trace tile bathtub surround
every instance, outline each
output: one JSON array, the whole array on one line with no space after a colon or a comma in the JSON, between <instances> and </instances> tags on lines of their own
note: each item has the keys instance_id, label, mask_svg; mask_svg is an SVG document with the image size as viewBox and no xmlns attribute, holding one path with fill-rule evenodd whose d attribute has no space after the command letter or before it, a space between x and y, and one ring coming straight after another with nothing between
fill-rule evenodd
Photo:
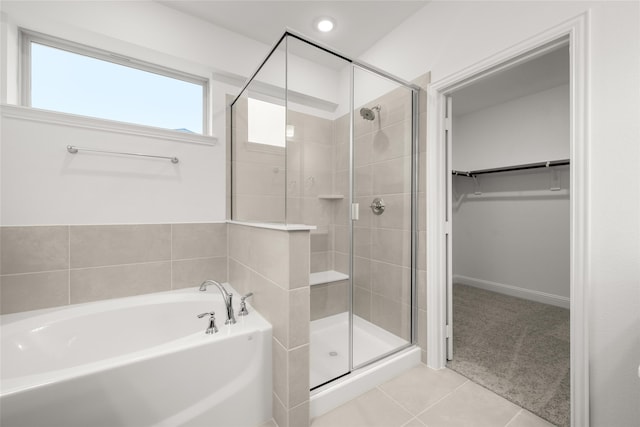
<instances>
[{"instance_id":1,"label":"tile bathtub surround","mask_svg":"<svg viewBox=\"0 0 640 427\"><path fill-rule=\"evenodd\" d=\"M171 225L157 225L109 225L71 226L69 248L71 269L144 263L148 262L171 261Z\"/></svg>"},{"instance_id":2,"label":"tile bathtub surround","mask_svg":"<svg viewBox=\"0 0 640 427\"><path fill-rule=\"evenodd\" d=\"M68 304L69 296L69 270L60 270L47 272L9 275L4 275L0 276L0 313L3 314L64 305Z\"/></svg>"},{"instance_id":3,"label":"tile bathtub surround","mask_svg":"<svg viewBox=\"0 0 640 427\"><path fill-rule=\"evenodd\" d=\"M69 268L69 232L67 226L44 226L40 227L1 227L0 232L1 255L0 266L0 275L32 273L37 272L64 270Z\"/></svg>"},{"instance_id":4,"label":"tile bathtub surround","mask_svg":"<svg viewBox=\"0 0 640 427\"><path fill-rule=\"evenodd\" d=\"M53 226L27 227L0 227L0 313L3 314L69 304L69 226Z\"/></svg>"},{"instance_id":5,"label":"tile bathtub surround","mask_svg":"<svg viewBox=\"0 0 640 427\"><path fill-rule=\"evenodd\" d=\"M273 368L273 416L279 427L307 427L309 420L309 356L310 294L309 281L310 231L288 231L268 229L238 224L229 224L229 283L240 293L254 292L251 303L273 326L272 358Z\"/></svg>"},{"instance_id":6,"label":"tile bathtub surround","mask_svg":"<svg viewBox=\"0 0 640 427\"><path fill-rule=\"evenodd\" d=\"M0 266L0 295L2 302L0 308L2 314L141 294L195 286L206 278L227 281L227 223L202 223L194 224L75 225L69 226L24 226L0 228L1 261Z\"/></svg>"}]
</instances>

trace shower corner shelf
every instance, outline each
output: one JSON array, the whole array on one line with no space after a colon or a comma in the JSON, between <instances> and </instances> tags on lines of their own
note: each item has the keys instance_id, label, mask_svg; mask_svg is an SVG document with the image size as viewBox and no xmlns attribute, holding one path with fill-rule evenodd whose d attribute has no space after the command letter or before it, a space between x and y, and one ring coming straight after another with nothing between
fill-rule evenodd
<instances>
[{"instance_id":1,"label":"shower corner shelf","mask_svg":"<svg viewBox=\"0 0 640 427\"><path fill-rule=\"evenodd\" d=\"M344 195L338 194L325 194L321 195L318 195L317 198L323 200L339 200L344 199Z\"/></svg>"}]
</instances>

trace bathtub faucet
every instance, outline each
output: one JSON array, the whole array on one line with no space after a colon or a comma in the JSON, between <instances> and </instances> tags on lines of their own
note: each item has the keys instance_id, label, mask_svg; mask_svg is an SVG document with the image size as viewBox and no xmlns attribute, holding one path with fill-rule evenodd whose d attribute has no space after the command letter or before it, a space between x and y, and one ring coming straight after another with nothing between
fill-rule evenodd
<instances>
[{"instance_id":1,"label":"bathtub faucet","mask_svg":"<svg viewBox=\"0 0 640 427\"><path fill-rule=\"evenodd\" d=\"M224 325L232 324L236 324L236 320L234 314L232 304L232 300L233 294L227 291L221 284L214 280L209 279L203 282L200 286L199 291L206 291L208 285L215 285L220 291L223 297L225 303L227 314L227 318Z\"/></svg>"},{"instance_id":2,"label":"bathtub faucet","mask_svg":"<svg viewBox=\"0 0 640 427\"><path fill-rule=\"evenodd\" d=\"M206 316L210 316L209 320L209 324L206 330L206 334L213 334L218 332L218 329L215 322L215 312L206 312L208 313L204 313L197 315L198 318L202 318Z\"/></svg>"}]
</instances>

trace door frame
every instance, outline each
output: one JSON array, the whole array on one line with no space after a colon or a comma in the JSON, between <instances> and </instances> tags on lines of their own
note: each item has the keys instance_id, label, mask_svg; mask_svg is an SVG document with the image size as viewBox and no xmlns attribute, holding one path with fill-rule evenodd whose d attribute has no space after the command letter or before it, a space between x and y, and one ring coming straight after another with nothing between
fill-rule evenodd
<instances>
[{"instance_id":1,"label":"door frame","mask_svg":"<svg viewBox=\"0 0 640 427\"><path fill-rule=\"evenodd\" d=\"M587 261L589 248L588 229L588 190L589 186L588 157L590 140L589 123L589 11L573 18L483 60L473 65L430 84L427 91L428 102L427 187L427 354L428 367L441 370L446 364L447 279L447 236L449 224L446 220L447 199L451 172L447 166L445 109L447 95L482 78L528 59L562 39L568 39L570 54L570 229L570 348L571 426L589 426L589 351L588 326L589 288L590 279Z\"/></svg>"}]
</instances>

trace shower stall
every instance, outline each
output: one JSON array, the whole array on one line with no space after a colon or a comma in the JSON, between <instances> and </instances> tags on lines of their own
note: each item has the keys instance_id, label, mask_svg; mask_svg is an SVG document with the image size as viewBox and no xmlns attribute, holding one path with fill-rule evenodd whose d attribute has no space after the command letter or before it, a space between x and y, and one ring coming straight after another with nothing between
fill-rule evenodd
<instances>
[{"instance_id":1,"label":"shower stall","mask_svg":"<svg viewBox=\"0 0 640 427\"><path fill-rule=\"evenodd\" d=\"M309 225L314 227L310 237L310 390L325 390L335 380L396 354L415 344L415 298L417 238L417 142L418 87L287 31L278 42L231 105L231 218L235 221Z\"/></svg>"}]
</instances>

